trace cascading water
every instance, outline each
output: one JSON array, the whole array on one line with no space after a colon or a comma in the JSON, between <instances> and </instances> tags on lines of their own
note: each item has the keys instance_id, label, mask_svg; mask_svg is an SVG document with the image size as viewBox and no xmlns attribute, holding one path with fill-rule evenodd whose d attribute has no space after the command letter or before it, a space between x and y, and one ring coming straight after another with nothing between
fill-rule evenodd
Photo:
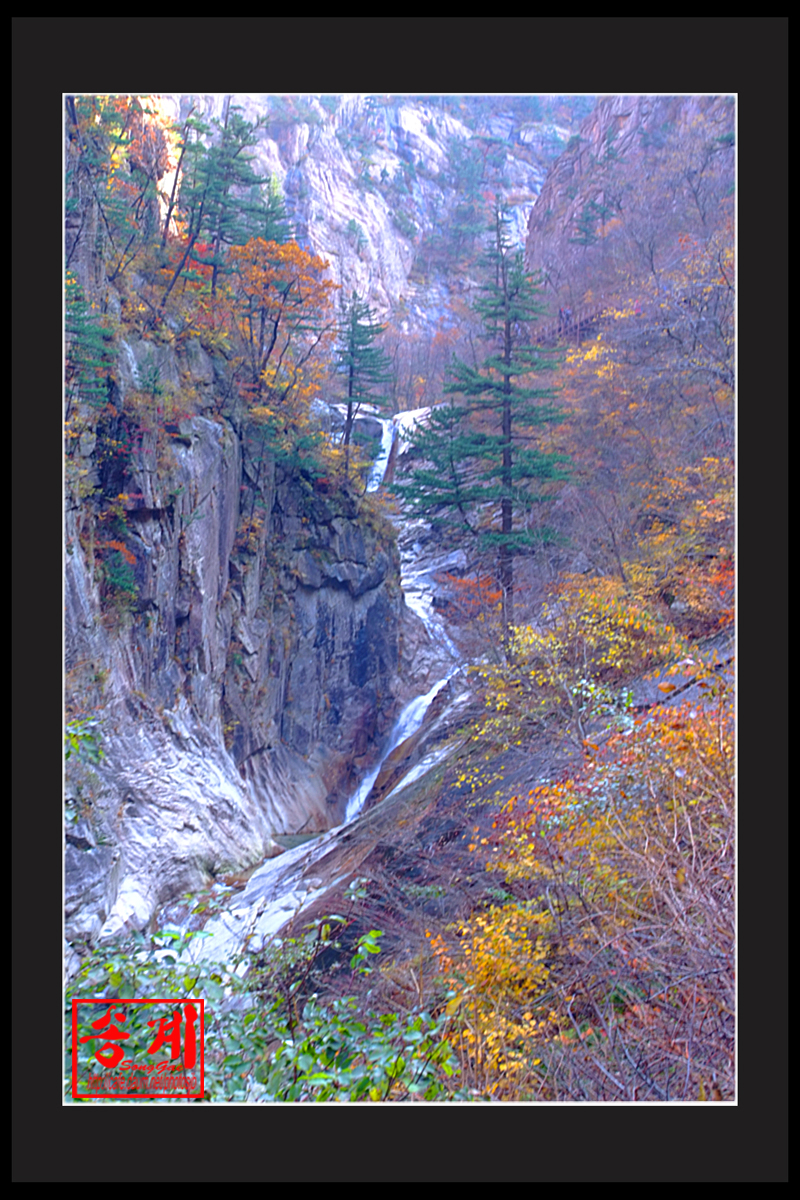
<instances>
[{"instance_id":1,"label":"cascading water","mask_svg":"<svg viewBox=\"0 0 800 1200\"><path fill-rule=\"evenodd\" d=\"M415 733L421 726L433 700L461 667L455 664L426 694L416 697L402 711L393 729L386 749L380 761L370 774L366 776L346 806L345 824L357 817L372 789L385 761L400 744ZM415 573L407 555L402 557L402 584L408 606L421 618L434 642L445 649L455 663L458 659L458 652L434 610L427 590L421 582L427 572ZM381 419L382 431L381 451L371 470L367 487L368 492L377 490L383 481L393 442L400 429L400 422L396 419Z\"/></svg>"},{"instance_id":2,"label":"cascading water","mask_svg":"<svg viewBox=\"0 0 800 1200\"><path fill-rule=\"evenodd\" d=\"M454 667L445 677L437 682L425 695L417 697L407 704L401 713L392 731L387 748L377 766L364 780L348 802L346 810L345 823L352 821L360 812L379 774L384 762L397 747L419 729L430 706L435 698L459 668Z\"/></svg>"},{"instance_id":3,"label":"cascading water","mask_svg":"<svg viewBox=\"0 0 800 1200\"><path fill-rule=\"evenodd\" d=\"M432 560L420 569L416 562L417 547L412 546L410 552L401 553L402 571L401 584L407 604L422 620L434 642L443 647L455 662L458 658L458 652L445 630L442 622L434 610L431 596L433 579L436 573L453 569L462 570L466 568L466 557L461 550ZM416 425L424 422L429 410L422 409L398 414L389 419L379 418L382 429L381 449L370 471L367 486L369 492L377 491L383 482L394 442L399 441L400 447L408 443L412 432Z\"/></svg>"},{"instance_id":4,"label":"cascading water","mask_svg":"<svg viewBox=\"0 0 800 1200\"><path fill-rule=\"evenodd\" d=\"M440 557L422 566L416 561L420 547L409 543L402 556L402 583L408 606L422 619L434 644L440 648L440 660L453 663L426 693L411 700L403 709L394 726L381 759L347 802L344 824L262 865L251 877L244 890L231 898L224 912L210 920L205 928L206 940L197 939L183 955L192 961L202 958L223 959L240 951L245 944L254 952L273 938L278 931L339 880L338 876L325 882L316 876L315 866L334 853L339 840L354 836L341 831L356 821L387 759L403 743L419 731L435 698L462 667L460 657L431 602L435 573L449 565L458 568L460 564L446 562ZM394 421L382 419L382 449L370 473L368 490L376 491L383 481L394 437L402 437L407 413ZM390 796L427 771L448 752L440 746L414 764L393 784ZM343 864L343 880L351 870Z\"/></svg>"},{"instance_id":5,"label":"cascading water","mask_svg":"<svg viewBox=\"0 0 800 1200\"><path fill-rule=\"evenodd\" d=\"M380 423L382 428L381 445L380 451L370 471L367 486L367 492L374 492L379 488L384 478L394 438L394 422L390 419L381 418Z\"/></svg>"}]
</instances>

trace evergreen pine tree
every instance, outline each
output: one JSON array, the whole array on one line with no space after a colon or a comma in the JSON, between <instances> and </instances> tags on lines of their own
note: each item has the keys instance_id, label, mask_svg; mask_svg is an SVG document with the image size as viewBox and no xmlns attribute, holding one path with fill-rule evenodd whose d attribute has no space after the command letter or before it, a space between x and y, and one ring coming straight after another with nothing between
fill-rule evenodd
<instances>
[{"instance_id":1,"label":"evergreen pine tree","mask_svg":"<svg viewBox=\"0 0 800 1200\"><path fill-rule=\"evenodd\" d=\"M475 246L485 230L486 213L482 193L486 183L480 149L477 144L466 143L454 138L449 145L449 176L457 195L457 203L443 234L449 249L451 267L471 258Z\"/></svg>"},{"instance_id":2,"label":"evergreen pine tree","mask_svg":"<svg viewBox=\"0 0 800 1200\"><path fill-rule=\"evenodd\" d=\"M208 229L212 236L212 254L204 260L213 266L211 288L214 296L223 264L224 247L234 245L244 245L254 236L269 241L283 242L288 238L289 228L280 198L268 179L257 175L251 165L253 155L247 152L257 144L259 124L250 124L242 116L237 106L227 105L223 122L219 124L218 142L209 148L206 169L206 177L210 190L207 212ZM262 189L265 185L269 189L265 200Z\"/></svg>"},{"instance_id":3,"label":"evergreen pine tree","mask_svg":"<svg viewBox=\"0 0 800 1200\"><path fill-rule=\"evenodd\" d=\"M424 422L417 426L410 438L416 464L404 480L394 482L392 490L405 501L410 510L426 518L439 543L443 546L458 545L465 536L478 536L477 505L483 497L483 487L472 468L472 460L480 454L485 436L468 428L468 411L451 401L431 408Z\"/></svg>"},{"instance_id":4,"label":"evergreen pine tree","mask_svg":"<svg viewBox=\"0 0 800 1200\"><path fill-rule=\"evenodd\" d=\"M349 475L350 445L354 420L362 403L368 402L379 406L386 401L384 387L392 377L391 362L388 356L374 343L387 328L375 320L375 314L367 302L361 300L355 291L345 304L338 337L336 367L345 384L345 401L347 408L342 444L345 449L345 472Z\"/></svg>"},{"instance_id":5,"label":"evergreen pine tree","mask_svg":"<svg viewBox=\"0 0 800 1200\"><path fill-rule=\"evenodd\" d=\"M548 483L567 478L563 456L542 451L537 445L537 431L543 424L561 419L552 388L534 384L530 377L553 366L545 351L529 342L527 328L542 312L537 285L525 272L522 253L509 246L504 215L497 209L494 220L492 246L487 255L488 280L473 308L483 320L485 340L493 347L478 369L455 359L445 392L463 397L461 403L433 410L429 426L413 439L416 451L429 465L414 468L407 482L395 488L414 511L430 518L439 531L474 531L481 547L496 552L498 576L503 592L503 621L506 640L513 617L515 556L530 554L551 536L546 529L532 531L525 521L534 505L548 498ZM486 511L492 514L490 525L486 526Z\"/></svg>"},{"instance_id":6,"label":"evergreen pine tree","mask_svg":"<svg viewBox=\"0 0 800 1200\"><path fill-rule=\"evenodd\" d=\"M107 399L107 383L116 353L109 335L105 335L96 313L87 301L75 276L67 270L65 282L65 390L66 405L65 420L69 418L74 407L81 401L99 408Z\"/></svg>"},{"instance_id":7,"label":"evergreen pine tree","mask_svg":"<svg viewBox=\"0 0 800 1200\"><path fill-rule=\"evenodd\" d=\"M259 176L251 166L253 156L249 151L257 144L259 125L246 122L237 106L227 104L223 121L214 121L210 126L191 116L186 120L181 155L183 173L178 202L185 226L186 248L161 301L162 309L179 277L193 260L212 267L211 290L215 296L221 272L225 269L224 249L234 245L245 245L253 236L283 244L292 234L281 197L271 179ZM207 247L201 254L197 243L204 243Z\"/></svg>"}]
</instances>

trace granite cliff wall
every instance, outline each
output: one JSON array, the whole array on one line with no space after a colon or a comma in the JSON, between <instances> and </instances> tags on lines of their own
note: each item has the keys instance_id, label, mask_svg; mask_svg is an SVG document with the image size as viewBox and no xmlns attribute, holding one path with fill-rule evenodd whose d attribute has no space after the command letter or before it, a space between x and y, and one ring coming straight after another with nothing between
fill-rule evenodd
<instances>
[{"instance_id":1,"label":"granite cliff wall","mask_svg":"<svg viewBox=\"0 0 800 1200\"><path fill-rule=\"evenodd\" d=\"M396 712L403 604L395 542L376 514L353 496L320 494L302 474L291 476L254 448L231 420L207 412L143 435L115 482L98 458L95 438L84 438L77 454L76 487L119 487L115 520L100 524L73 490L66 503L65 601L67 709L97 714L105 757L93 764L73 758L67 765L67 937L109 935L126 926L142 928L162 901L200 886L221 871L244 868L277 851L272 834L326 829L342 820L346 798L376 754ZM157 353L163 378L188 371L213 394L215 370L198 345L186 357L143 342L121 345L118 406ZM121 546L130 565L125 590L110 588L97 564L110 543Z\"/></svg>"}]
</instances>

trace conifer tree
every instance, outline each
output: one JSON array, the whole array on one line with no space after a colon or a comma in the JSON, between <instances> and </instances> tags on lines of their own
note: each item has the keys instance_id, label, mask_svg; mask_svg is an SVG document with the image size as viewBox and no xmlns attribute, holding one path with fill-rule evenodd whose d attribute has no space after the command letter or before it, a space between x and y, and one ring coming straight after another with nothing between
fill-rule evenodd
<instances>
[{"instance_id":1,"label":"conifer tree","mask_svg":"<svg viewBox=\"0 0 800 1200\"><path fill-rule=\"evenodd\" d=\"M222 265L224 246L243 245L254 235L268 241L286 241L290 232L279 195L270 186L265 200L261 188L270 184L270 180L257 175L251 165L253 155L247 152L257 144L259 123L250 124L242 116L238 107L228 104L220 130L219 142L209 149L207 177L214 185L208 214L209 231L212 235L212 253L209 261L213 267L211 287L214 295Z\"/></svg>"},{"instance_id":2,"label":"conifer tree","mask_svg":"<svg viewBox=\"0 0 800 1200\"><path fill-rule=\"evenodd\" d=\"M65 419L69 419L74 407L81 401L98 408L107 400L107 382L116 352L109 339L110 335L105 336L94 307L88 303L75 276L67 270L65 282L65 394L66 403Z\"/></svg>"},{"instance_id":3,"label":"conifer tree","mask_svg":"<svg viewBox=\"0 0 800 1200\"><path fill-rule=\"evenodd\" d=\"M537 444L537 432L543 424L563 419L553 403L554 389L536 384L531 377L553 366L545 351L530 341L528 327L542 312L537 285L525 271L522 254L509 245L506 219L499 209L495 211L491 247L486 256L487 280L474 307L484 324L484 339L492 348L478 368L455 359L445 392L462 398L460 402L433 411L428 429L419 431L413 440L417 455L429 465L413 468L409 479L395 488L416 513L430 517L435 527L461 536L468 530L474 533L481 548L496 552L498 577L503 593L503 621L506 643L513 618L514 558L531 553L551 536L547 529L530 530L526 520L535 504L550 498L550 483L567 478L564 456L543 451Z\"/></svg>"},{"instance_id":4,"label":"conifer tree","mask_svg":"<svg viewBox=\"0 0 800 1200\"><path fill-rule=\"evenodd\" d=\"M415 465L405 478L394 483L392 488L416 514L425 516L438 543L443 546L458 545L464 537L478 537L476 505L483 496L482 487L470 468L471 461L479 454L483 444L482 435L470 430L467 424L468 412L452 400L432 407L410 436Z\"/></svg>"},{"instance_id":5,"label":"conifer tree","mask_svg":"<svg viewBox=\"0 0 800 1200\"><path fill-rule=\"evenodd\" d=\"M485 230L486 213L482 193L486 185L479 147L453 138L449 148L449 173L458 198L455 208L449 221L444 236L451 250L453 263L459 263L465 259L469 260L476 244Z\"/></svg>"},{"instance_id":6,"label":"conifer tree","mask_svg":"<svg viewBox=\"0 0 800 1200\"><path fill-rule=\"evenodd\" d=\"M220 273L226 269L224 252L227 247L244 245L253 237L282 243L289 239L291 232L281 197L270 179L260 176L253 170L251 149L257 144L259 125L246 122L237 106L227 103L222 121L216 121L210 126L190 116L184 127L181 155L183 174L178 203L185 229L186 247L160 303L163 308L176 282L193 260L212 268L211 293L216 294Z\"/></svg>"},{"instance_id":7,"label":"conifer tree","mask_svg":"<svg viewBox=\"0 0 800 1200\"><path fill-rule=\"evenodd\" d=\"M387 328L375 320L374 312L366 301L362 301L354 291L344 307L338 338L336 368L345 383L345 401L347 408L342 444L345 449L345 473L349 473L350 444L354 420L362 403L368 402L380 406L385 400L385 386L392 379L391 359L374 343Z\"/></svg>"}]
</instances>

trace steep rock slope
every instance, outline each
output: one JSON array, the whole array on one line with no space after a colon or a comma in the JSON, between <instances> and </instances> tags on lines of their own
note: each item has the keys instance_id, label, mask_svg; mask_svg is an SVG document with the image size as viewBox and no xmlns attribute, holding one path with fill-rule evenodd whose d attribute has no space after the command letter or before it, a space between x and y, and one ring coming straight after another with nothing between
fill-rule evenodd
<instances>
[{"instance_id":1,"label":"steep rock slope","mask_svg":"<svg viewBox=\"0 0 800 1200\"><path fill-rule=\"evenodd\" d=\"M191 109L205 120L222 119L227 102L236 104L250 123L263 122L253 153L253 167L278 181L299 242L331 263L332 275L348 295L353 290L367 297L383 317L405 313L412 324L433 324L441 314L451 281L432 278L425 268L424 239L447 226L461 197L450 170L451 145L469 143L474 132L456 117L416 98L381 98L357 95L278 98L266 94L240 93L233 96L203 94L175 94L156 98L161 112L175 120L184 120ZM518 242L524 242L528 215L545 175L544 160L532 162L529 147L553 138L553 128L529 125L510 115L489 121L479 132L497 145L497 188L510 209Z\"/></svg>"},{"instance_id":2,"label":"steep rock slope","mask_svg":"<svg viewBox=\"0 0 800 1200\"><path fill-rule=\"evenodd\" d=\"M67 500L65 570L67 706L99 712L105 756L99 763L71 761L67 773L67 927L69 936L110 934L125 926L142 927L162 900L200 885L221 870L244 867L277 850L271 834L328 828L342 818L344 802L385 735L395 711L402 607L398 563L390 536L359 519L356 501L316 494L310 484L266 462L257 474L242 438L229 420L200 414L178 421L169 437L148 434L120 483L119 515L113 538L97 529L74 497ZM102 590L94 560L101 538L123 546L133 576L128 592ZM154 350L145 342L122 346L120 386L124 391ZM101 471L89 437L80 456L89 478ZM212 364L195 348L195 371L209 373ZM256 499L264 519L251 520ZM172 370L188 367L174 355Z\"/></svg>"},{"instance_id":3,"label":"steep rock slope","mask_svg":"<svg viewBox=\"0 0 800 1200\"><path fill-rule=\"evenodd\" d=\"M547 282L553 313L561 306L589 310L620 299L635 280L669 271L687 249L678 239L692 237L696 229L705 234L721 219L720 206L732 193L734 176L734 103L730 96L604 96L551 168L530 214L525 258L530 269L541 270Z\"/></svg>"}]
</instances>

